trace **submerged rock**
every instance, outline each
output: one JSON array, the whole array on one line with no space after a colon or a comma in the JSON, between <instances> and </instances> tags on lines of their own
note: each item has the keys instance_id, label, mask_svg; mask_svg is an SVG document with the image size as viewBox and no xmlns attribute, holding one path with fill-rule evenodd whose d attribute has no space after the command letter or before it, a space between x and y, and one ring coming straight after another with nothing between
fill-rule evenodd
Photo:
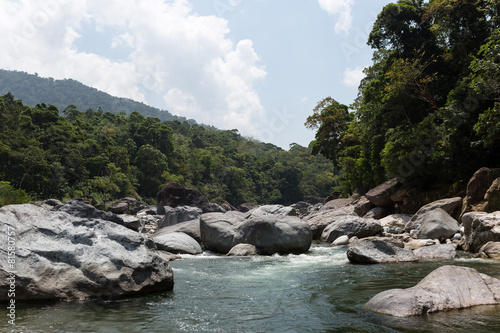
<instances>
[{"instance_id":1,"label":"submerged rock","mask_svg":"<svg viewBox=\"0 0 500 333\"><path fill-rule=\"evenodd\" d=\"M468 308L473 306L482 305L495 305L500 304L500 280L488 276L480 273L474 269L465 267L451 266L443 266L433 271L415 286L407 289L393 289L382 292L376 295L365 304L365 308L375 312L396 316L406 316L423 315L444 310Z\"/></svg>"},{"instance_id":2,"label":"submerged rock","mask_svg":"<svg viewBox=\"0 0 500 333\"><path fill-rule=\"evenodd\" d=\"M412 250L399 247L390 242L372 238L368 239L362 239L355 242L350 245L347 251L347 257L349 261L353 263L366 264L390 263L395 262L411 262L419 260L414 254Z\"/></svg>"},{"instance_id":3,"label":"submerged rock","mask_svg":"<svg viewBox=\"0 0 500 333\"><path fill-rule=\"evenodd\" d=\"M16 230L16 299L30 299L34 300L51 299L70 300L92 298L109 298L169 290L173 290L173 273L168 261L158 254L152 241L135 232L113 222L96 218L71 215L63 211L51 211L29 204L0 207L0 229L5 230ZM7 276L9 275L4 266L0 270L0 299L6 300L8 293ZM0 261L7 263L7 251L0 251ZM0 241L7 245L7 233L0 233Z\"/></svg>"}]
</instances>

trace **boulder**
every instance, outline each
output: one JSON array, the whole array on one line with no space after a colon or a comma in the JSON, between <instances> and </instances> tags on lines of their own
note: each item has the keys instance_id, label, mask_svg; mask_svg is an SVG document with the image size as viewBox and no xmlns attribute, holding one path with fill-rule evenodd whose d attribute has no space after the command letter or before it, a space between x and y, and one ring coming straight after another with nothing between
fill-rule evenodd
<instances>
[{"instance_id":1,"label":"boulder","mask_svg":"<svg viewBox=\"0 0 500 333\"><path fill-rule=\"evenodd\" d=\"M160 229L166 227L175 225L183 222L195 220L199 218L203 212L200 208L188 206L179 206L174 208L166 206L164 209L164 218L158 222L158 228Z\"/></svg>"},{"instance_id":2,"label":"boulder","mask_svg":"<svg viewBox=\"0 0 500 333\"><path fill-rule=\"evenodd\" d=\"M292 207L285 206L281 205L264 205L259 207L258 207L251 210L247 213L246 218L254 218L268 216L296 216L297 214L296 210Z\"/></svg>"},{"instance_id":3,"label":"boulder","mask_svg":"<svg viewBox=\"0 0 500 333\"><path fill-rule=\"evenodd\" d=\"M453 237L459 230L459 226L457 221L450 216L447 212L440 208L427 212L421 215L417 221L420 226L418 229L417 238L422 239L448 239Z\"/></svg>"},{"instance_id":4,"label":"boulder","mask_svg":"<svg viewBox=\"0 0 500 333\"><path fill-rule=\"evenodd\" d=\"M284 216L265 216L254 218L246 219L233 215L214 213L210 213L201 215L200 226L202 241L209 250L222 253L227 253L236 245L242 243L250 244L256 246L258 254L269 255L277 253L284 254L292 253L297 254L305 252L309 249L312 242L312 234L308 224L296 217Z\"/></svg>"},{"instance_id":5,"label":"boulder","mask_svg":"<svg viewBox=\"0 0 500 333\"><path fill-rule=\"evenodd\" d=\"M56 211L65 212L76 217L86 218L91 219L100 219L110 221L124 226L134 231L138 231L140 227L140 223L133 221L126 221L121 217L113 213L100 210L90 205L78 200L72 200L60 206L55 207L51 210Z\"/></svg>"},{"instance_id":6,"label":"boulder","mask_svg":"<svg viewBox=\"0 0 500 333\"><path fill-rule=\"evenodd\" d=\"M241 243L236 245L227 253L227 256L254 256L258 254L255 246L250 244Z\"/></svg>"},{"instance_id":7,"label":"boulder","mask_svg":"<svg viewBox=\"0 0 500 333\"><path fill-rule=\"evenodd\" d=\"M335 199L328 202L323 205L320 210L322 211L327 210L335 210L346 207L351 206L356 201L352 198L345 198L343 199ZM352 211L355 208L351 207Z\"/></svg>"},{"instance_id":8,"label":"boulder","mask_svg":"<svg viewBox=\"0 0 500 333\"><path fill-rule=\"evenodd\" d=\"M44 200L43 203L49 206L55 207L56 206L63 205L63 204L60 200L56 199L46 199L48 200Z\"/></svg>"},{"instance_id":9,"label":"boulder","mask_svg":"<svg viewBox=\"0 0 500 333\"><path fill-rule=\"evenodd\" d=\"M182 222L175 225L162 228L157 230L152 236L155 237L176 232L184 233L196 240L198 243L202 243L201 237L200 226L200 219L190 221Z\"/></svg>"},{"instance_id":10,"label":"boulder","mask_svg":"<svg viewBox=\"0 0 500 333\"><path fill-rule=\"evenodd\" d=\"M404 243L404 247L410 249L415 250L424 247L426 247L440 244L439 240L427 239L414 239L410 238L407 242Z\"/></svg>"},{"instance_id":11,"label":"boulder","mask_svg":"<svg viewBox=\"0 0 500 333\"><path fill-rule=\"evenodd\" d=\"M236 227L244 221L244 217L233 214L213 213L205 213L200 218L200 233L203 244L211 251L227 254L230 251L232 247L238 244L234 239L236 232Z\"/></svg>"},{"instance_id":12,"label":"boulder","mask_svg":"<svg viewBox=\"0 0 500 333\"><path fill-rule=\"evenodd\" d=\"M493 242L491 241L483 245L479 251L479 252L482 257L491 259L500 260L500 242Z\"/></svg>"},{"instance_id":13,"label":"boulder","mask_svg":"<svg viewBox=\"0 0 500 333\"><path fill-rule=\"evenodd\" d=\"M491 241L496 242L500 241L500 211L491 213L481 212L471 212L467 213L462 216L462 223L464 227L464 233L465 239L464 250L476 253L480 250L482 246Z\"/></svg>"},{"instance_id":14,"label":"boulder","mask_svg":"<svg viewBox=\"0 0 500 333\"><path fill-rule=\"evenodd\" d=\"M402 317L427 314L446 310L467 308L480 305L495 305L500 304L500 280L488 276L480 273L474 269L465 267L453 266L444 266L435 270L428 275L415 286L407 289L393 289L382 292L376 295L365 304L364 308L379 313Z\"/></svg>"},{"instance_id":15,"label":"boulder","mask_svg":"<svg viewBox=\"0 0 500 333\"><path fill-rule=\"evenodd\" d=\"M253 209L257 208L257 206L251 203L243 203L238 206L237 210L240 212L246 213Z\"/></svg>"},{"instance_id":16,"label":"boulder","mask_svg":"<svg viewBox=\"0 0 500 333\"><path fill-rule=\"evenodd\" d=\"M317 212L312 213L302 219L308 223L313 234L313 239L318 240L320 239L323 231L329 224L335 221L338 217L348 215L354 215L353 210L353 206L347 206L339 209L321 210Z\"/></svg>"},{"instance_id":17,"label":"boulder","mask_svg":"<svg viewBox=\"0 0 500 333\"><path fill-rule=\"evenodd\" d=\"M153 242L140 234L113 222L92 217L82 217L70 214L62 210L52 211L28 204L7 206L0 208L0 229L5 230L14 230L17 236L16 245L16 300L47 300L51 299L70 300L93 298L111 298L169 290L173 290L173 273L168 261L162 258L156 250ZM3 266L0 270L0 300L7 300L8 288L7 277L9 273L5 271ZM7 251L0 251L0 261L7 263ZM7 233L0 233L0 241L4 244L8 244Z\"/></svg>"},{"instance_id":18,"label":"boulder","mask_svg":"<svg viewBox=\"0 0 500 333\"><path fill-rule=\"evenodd\" d=\"M453 213L458 209L462 202L462 198L458 197L453 197L455 198L450 198L438 200L425 205L420 208L417 213L413 215L409 222L406 224L405 231L409 232L414 229L417 229L417 224L421 224L421 217L425 214L430 211L436 210L438 208L442 209L451 216L456 214Z\"/></svg>"},{"instance_id":19,"label":"boulder","mask_svg":"<svg viewBox=\"0 0 500 333\"><path fill-rule=\"evenodd\" d=\"M201 209L205 212L206 207L209 203L208 199L204 196L196 189L187 188L175 182L167 184L158 192L157 197L157 214L161 215L165 214L165 207L168 206L174 208L180 206L190 206L197 207Z\"/></svg>"},{"instance_id":20,"label":"boulder","mask_svg":"<svg viewBox=\"0 0 500 333\"><path fill-rule=\"evenodd\" d=\"M371 209L370 209L364 217L367 218L371 218L379 220L384 217L387 216L387 210L383 207L375 207Z\"/></svg>"},{"instance_id":21,"label":"boulder","mask_svg":"<svg viewBox=\"0 0 500 333\"><path fill-rule=\"evenodd\" d=\"M128 203L124 202L115 202L109 209L109 211L115 214L123 214L127 212L129 207Z\"/></svg>"},{"instance_id":22,"label":"boulder","mask_svg":"<svg viewBox=\"0 0 500 333\"><path fill-rule=\"evenodd\" d=\"M321 241L330 243L341 236L346 235L350 238L356 236L359 238L363 238L375 235L382 230L382 227L377 220L364 218L357 216L344 215L338 217L323 230L321 237Z\"/></svg>"},{"instance_id":23,"label":"boulder","mask_svg":"<svg viewBox=\"0 0 500 333\"><path fill-rule=\"evenodd\" d=\"M349 243L349 237L346 235L344 235L337 238L337 239L333 241L332 245L335 246L341 246L348 245Z\"/></svg>"},{"instance_id":24,"label":"boulder","mask_svg":"<svg viewBox=\"0 0 500 333\"><path fill-rule=\"evenodd\" d=\"M487 212L492 212L500 210L500 177L493 181L490 187L486 193L484 197L485 203L486 201L485 210Z\"/></svg>"},{"instance_id":25,"label":"boulder","mask_svg":"<svg viewBox=\"0 0 500 333\"><path fill-rule=\"evenodd\" d=\"M466 212L475 211L485 211L487 204L485 197L488 191L491 187L493 183L500 175L500 169L492 169L484 167L474 173L474 174L469 181L467 187L466 195L463 201L463 206L461 214L463 216ZM495 210L493 208L490 212Z\"/></svg>"},{"instance_id":26,"label":"boulder","mask_svg":"<svg viewBox=\"0 0 500 333\"><path fill-rule=\"evenodd\" d=\"M128 228L135 231L141 231L144 226L144 225L140 218L136 216L132 215L120 215L120 217L123 221L123 225Z\"/></svg>"},{"instance_id":27,"label":"boulder","mask_svg":"<svg viewBox=\"0 0 500 333\"><path fill-rule=\"evenodd\" d=\"M300 201L290 206L297 212L297 216L302 217L309 215L311 211L312 205L306 202L302 201Z\"/></svg>"},{"instance_id":28,"label":"boulder","mask_svg":"<svg viewBox=\"0 0 500 333\"><path fill-rule=\"evenodd\" d=\"M440 260L449 259L454 259L456 256L456 247L452 244L434 244L436 245L422 247L413 251L415 255L419 260L423 260L442 259Z\"/></svg>"},{"instance_id":29,"label":"boulder","mask_svg":"<svg viewBox=\"0 0 500 333\"><path fill-rule=\"evenodd\" d=\"M393 193L390 198L391 200L392 201L398 203L396 202L401 202L408 198L408 194L405 188L400 188Z\"/></svg>"},{"instance_id":30,"label":"boulder","mask_svg":"<svg viewBox=\"0 0 500 333\"><path fill-rule=\"evenodd\" d=\"M379 222L382 226L382 227L395 228L400 228L404 229L406 225L411 218L412 217L411 215L403 214L392 214L380 219Z\"/></svg>"},{"instance_id":31,"label":"boulder","mask_svg":"<svg viewBox=\"0 0 500 333\"><path fill-rule=\"evenodd\" d=\"M393 204L391 197L402 184L397 178L393 178L368 191L365 195L372 204L380 207L389 206Z\"/></svg>"},{"instance_id":32,"label":"boulder","mask_svg":"<svg viewBox=\"0 0 500 333\"><path fill-rule=\"evenodd\" d=\"M361 217L365 216L373 207L373 204L364 196L363 196L357 200L354 204L354 213Z\"/></svg>"},{"instance_id":33,"label":"boulder","mask_svg":"<svg viewBox=\"0 0 500 333\"><path fill-rule=\"evenodd\" d=\"M395 262L411 262L419 260L414 254L412 250L399 247L389 242L373 238L369 238L367 239L362 239L350 244L347 251L347 257L349 261L353 263L366 264L390 263Z\"/></svg>"},{"instance_id":34,"label":"boulder","mask_svg":"<svg viewBox=\"0 0 500 333\"><path fill-rule=\"evenodd\" d=\"M153 240L159 250L166 251L175 254L189 254L194 255L202 253L202 249L197 241L191 237L181 232L175 232L171 233L153 236Z\"/></svg>"},{"instance_id":35,"label":"boulder","mask_svg":"<svg viewBox=\"0 0 500 333\"><path fill-rule=\"evenodd\" d=\"M276 253L283 254L300 254L308 251L312 242L312 233L307 223L297 217L287 216L264 216L260 217L248 219L236 227L236 232L234 238L234 245L241 243L253 244L257 249L258 253L264 255L271 255Z\"/></svg>"}]
</instances>

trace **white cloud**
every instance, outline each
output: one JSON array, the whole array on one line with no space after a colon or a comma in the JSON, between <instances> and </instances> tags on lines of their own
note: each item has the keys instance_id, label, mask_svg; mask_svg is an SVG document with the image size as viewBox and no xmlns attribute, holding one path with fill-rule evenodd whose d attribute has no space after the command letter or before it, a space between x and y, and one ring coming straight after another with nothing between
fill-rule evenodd
<instances>
[{"instance_id":1,"label":"white cloud","mask_svg":"<svg viewBox=\"0 0 500 333\"><path fill-rule=\"evenodd\" d=\"M355 88L359 87L359 85L361 81L365 76L363 72L364 68L362 67L357 67L353 69L351 68L347 68L344 72L344 77L342 81L343 84L349 87L353 87Z\"/></svg>"},{"instance_id":2,"label":"white cloud","mask_svg":"<svg viewBox=\"0 0 500 333\"><path fill-rule=\"evenodd\" d=\"M89 0L85 1L49 0L42 2L31 0L0 0L0 25L0 29L8 35L0 41L0 68L25 71L55 78L72 78L112 94L145 102L152 96L161 96L165 103L163 107L174 113L222 128L239 128L244 135L256 135L259 127L264 122L263 109L254 85L266 76L266 71L259 64L259 58L250 40L243 40L236 43L229 39L227 21L215 16L201 16L194 13L188 0L131 0L126 2L115 0ZM104 36L108 46L101 49L86 48L78 43L97 33ZM118 60L109 55L117 49L128 53ZM90 45L102 45L91 40Z\"/></svg>"},{"instance_id":3,"label":"white cloud","mask_svg":"<svg viewBox=\"0 0 500 333\"><path fill-rule=\"evenodd\" d=\"M351 11L355 0L318 0L320 5L322 9L333 15L337 17L337 21L335 26L335 30L337 33L342 32L349 32L351 28L353 19Z\"/></svg>"}]
</instances>

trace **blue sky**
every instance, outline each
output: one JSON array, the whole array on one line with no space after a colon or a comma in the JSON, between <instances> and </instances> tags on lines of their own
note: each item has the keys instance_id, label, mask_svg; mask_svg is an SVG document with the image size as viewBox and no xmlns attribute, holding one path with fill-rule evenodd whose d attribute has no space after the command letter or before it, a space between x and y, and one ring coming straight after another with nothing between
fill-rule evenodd
<instances>
[{"instance_id":1,"label":"blue sky","mask_svg":"<svg viewBox=\"0 0 500 333\"><path fill-rule=\"evenodd\" d=\"M315 132L305 128L304 123L318 101L330 96L344 104L351 104L356 97L362 69L371 64L372 50L365 44L373 23L383 6L394 1L380 0L112 0L105 1L89 0L72 1L67 0L0 0L0 27L5 34L0 43L0 68L24 71L58 79L71 78L116 96L131 98L222 129L238 129L242 135L288 148L292 142L307 146L314 137Z\"/></svg>"}]
</instances>

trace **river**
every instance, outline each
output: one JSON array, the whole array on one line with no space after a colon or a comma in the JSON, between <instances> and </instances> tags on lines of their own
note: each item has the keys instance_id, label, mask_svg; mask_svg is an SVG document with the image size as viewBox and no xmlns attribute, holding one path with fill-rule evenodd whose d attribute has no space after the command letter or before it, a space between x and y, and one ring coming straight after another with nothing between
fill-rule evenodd
<instances>
[{"instance_id":1,"label":"river","mask_svg":"<svg viewBox=\"0 0 500 333\"><path fill-rule=\"evenodd\" d=\"M15 332L111 332L121 333L136 332L476 332L494 332L500 330L500 306L489 306L435 314L421 317L397 318L373 313L363 309L363 304L378 292L393 288L406 288L414 285L435 268L448 264L472 267L483 273L500 278L500 262L463 258L451 261L372 265L367 266L350 264L346 258L345 249L314 245L307 254L299 255L241 258L227 257L206 253L200 256L187 256L172 263L175 283L175 291L121 300L104 300L78 303L58 302L18 304ZM10 332L11 328L4 314L4 319L0 324L1 332Z\"/></svg>"}]
</instances>

